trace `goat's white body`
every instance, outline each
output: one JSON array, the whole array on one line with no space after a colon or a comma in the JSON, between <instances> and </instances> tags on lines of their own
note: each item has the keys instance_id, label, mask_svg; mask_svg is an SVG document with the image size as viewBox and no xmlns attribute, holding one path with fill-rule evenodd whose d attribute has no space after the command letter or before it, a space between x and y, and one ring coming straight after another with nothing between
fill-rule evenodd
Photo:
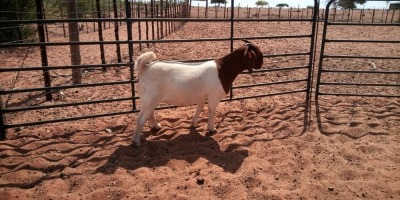
<instances>
[{"instance_id":1,"label":"goat's white body","mask_svg":"<svg viewBox=\"0 0 400 200\"><path fill-rule=\"evenodd\" d=\"M156 58L153 52L148 52L143 54L137 59L135 66L138 71L139 80L138 87L141 106L141 110L138 116L136 127L133 137L133 141L140 146L140 137L142 129L146 121L150 118L150 123L153 128L161 128L154 117L154 108L160 103L165 103L178 106L185 106L198 104L192 120L192 126L198 126L198 118L200 113L203 109L206 101L208 101L209 112L208 129L211 132L215 132L213 121L217 105L222 98L226 95L218 75L218 69L215 61L210 61L200 64L188 64L176 62L155 62L146 64Z\"/></svg>"},{"instance_id":2,"label":"goat's white body","mask_svg":"<svg viewBox=\"0 0 400 200\"><path fill-rule=\"evenodd\" d=\"M155 62L149 64L143 71L139 79L139 95L142 100L150 98L156 98L158 102L170 104L170 105L183 106L193 105L207 100L207 98L222 98L226 95L219 79L216 63L214 61L211 61L196 65L191 64L189 65L183 63Z\"/></svg>"}]
</instances>

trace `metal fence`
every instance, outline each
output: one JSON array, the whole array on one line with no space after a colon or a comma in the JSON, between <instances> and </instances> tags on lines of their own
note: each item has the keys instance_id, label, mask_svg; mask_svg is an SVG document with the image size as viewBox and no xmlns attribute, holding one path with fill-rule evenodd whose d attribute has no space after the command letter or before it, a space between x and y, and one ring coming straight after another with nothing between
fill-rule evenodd
<instances>
[{"instance_id":1,"label":"metal fence","mask_svg":"<svg viewBox=\"0 0 400 200\"><path fill-rule=\"evenodd\" d=\"M0 126L1 138L5 139L7 129L11 128L77 120L134 113L139 111L137 104L138 97L135 88L137 81L134 75L134 45L139 44L151 44L197 42L212 42L223 41L230 42L230 51L233 51L235 41L244 39L253 40L307 39L310 41L307 45L306 52L271 54L265 54L264 58L291 57L302 56L307 60L307 65L303 66L287 66L284 68L273 68L258 70L252 73L265 73L289 71L296 73L296 71L302 70L307 72L294 79L289 79L276 82L270 82L251 84L234 85L231 89L229 98L222 100L225 101L263 97L274 95L301 93L305 93L305 102L308 102L311 92L312 73L316 47L315 40L316 36L319 2L315 0L314 11L312 16L302 19L289 19L285 18L277 19L243 19L235 18L235 12L231 8L230 18L226 19L206 18L159 18L155 17L144 18L132 17L131 3L129 0L125 0L125 12L126 18L110 18L44 19L41 15L43 5L37 5L38 11L37 19L31 20L15 20L1 21L0 23L9 24L16 24L33 25L37 26L39 35L39 41L26 42L22 43L6 43L0 44L0 48L35 47L40 47L42 66L18 67L0 68L0 74L10 72L21 73L19 72L42 71L45 82L44 87L0 89ZM184 23L219 22L230 23L230 37L218 38L182 39L159 39L137 40L133 39L132 24L138 22L175 22ZM9 95L30 92L42 92L41 94L46 96L46 100L52 100L52 91L57 91L63 89L95 87L112 85L129 85L131 93L129 97L73 102L58 104L52 104L18 107L10 107L5 103L1 101L2 97ZM124 62L105 64L83 64L55 66L51 66L46 62L47 58L46 48L51 47L74 45L84 46L87 45L128 45L128 63ZM53 41L47 42L45 39L44 25L59 23L73 23L76 22L84 23L89 22L123 22L126 26L126 40L103 41L73 41L63 42ZM49 72L53 70L68 69L78 69L100 67L104 69L111 68L120 68L128 65L130 80L93 83L51 86ZM74 115L66 117L61 117L54 114L53 119L14 123L10 122L6 119L8 115L18 113L20 116L29 111L38 111L46 109L61 108L65 108L84 105L91 106L95 106L96 104L107 103L115 104L130 101L132 106L126 110L90 115ZM310 25L310 32L306 34L298 34L265 36L247 37L234 37L234 26L240 22L308 22ZM238 97L234 95L234 91L245 88L256 87L268 87L272 85L277 85L283 89L277 92ZM285 85L303 83L304 87L300 89L292 90L285 89ZM197 59L195 60L185 60L182 62L200 62L210 59ZM156 109L172 108L169 106L161 106ZM231 7L234 8L234 1L231 0ZM42 1L38 0L36 2L40 3Z\"/></svg>"},{"instance_id":2,"label":"metal fence","mask_svg":"<svg viewBox=\"0 0 400 200\"><path fill-rule=\"evenodd\" d=\"M343 22L333 22L332 18L329 18L330 14L330 7L335 0L332 0L327 3L323 30L317 81L316 88L316 100L321 95L353 96L376 97L400 97L399 93L400 89L399 79L400 73L399 68L400 62L400 58L399 54L393 56L384 54L391 51L396 53L396 48L392 48L388 45L396 45L400 44L400 40L392 39L384 39L368 38L362 35L362 28L369 27L377 28L377 33L381 27L399 27L400 23L365 23ZM342 34L335 34L346 32L346 27L358 27L358 33L353 33L350 38L343 39L336 36ZM350 48L350 53L344 53L346 46L363 45L363 52L358 52ZM333 48L335 44L340 44L341 49L335 51ZM336 30L335 27L341 27L340 31ZM380 51L373 50L381 47ZM331 64L336 61L339 64ZM376 80L372 76L380 78ZM374 63L379 63L379 67ZM354 77L358 77L357 81ZM368 44L372 46L365 46ZM362 88L369 88L368 90Z\"/></svg>"}]
</instances>

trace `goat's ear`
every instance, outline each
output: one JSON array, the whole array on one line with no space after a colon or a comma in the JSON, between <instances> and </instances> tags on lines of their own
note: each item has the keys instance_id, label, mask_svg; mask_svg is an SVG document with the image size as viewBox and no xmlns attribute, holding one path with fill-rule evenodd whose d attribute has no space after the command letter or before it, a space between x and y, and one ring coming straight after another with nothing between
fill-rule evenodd
<instances>
[{"instance_id":1,"label":"goat's ear","mask_svg":"<svg viewBox=\"0 0 400 200\"><path fill-rule=\"evenodd\" d=\"M255 52L254 51L249 49L248 51L247 49L247 55L246 56L250 59L251 59L255 56Z\"/></svg>"}]
</instances>

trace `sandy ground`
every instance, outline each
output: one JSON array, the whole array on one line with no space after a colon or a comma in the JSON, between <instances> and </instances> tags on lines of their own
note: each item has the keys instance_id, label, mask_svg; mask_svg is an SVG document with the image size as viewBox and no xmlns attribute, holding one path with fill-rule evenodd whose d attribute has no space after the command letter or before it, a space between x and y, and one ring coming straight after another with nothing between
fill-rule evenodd
<instances>
[{"instance_id":1,"label":"sandy ground","mask_svg":"<svg viewBox=\"0 0 400 200\"><path fill-rule=\"evenodd\" d=\"M0 195L6 199L249 199L400 199L400 193L400 103L399 99L323 96L306 104L304 93L292 94L219 103L215 121L218 132L212 135L206 131L207 109L200 116L200 128L189 129L193 106L157 111L156 117L164 128L158 131L145 127L142 138L143 146L131 147L130 142L135 125L136 114L125 115L17 128L8 130L8 140L0 142ZM129 84L63 90L63 99L56 90L54 102L46 102L42 92L34 92L2 96L8 108L127 97L131 96ZM40 120L128 110L132 109L132 101L118 102L7 114L7 123L20 123ZM229 42L157 44L148 48L155 51L160 59L174 60L216 58L229 52ZM235 37L307 34L310 30L310 23L236 23ZM188 23L165 39L212 38L229 37L229 23ZM397 27L368 27L354 28L332 27L332 38L342 39L355 37L400 40ZM400 48L393 44L380 45L374 44L349 45L331 44L328 53L335 54L399 56ZM305 52L309 50L309 39L276 39L272 40L254 40L266 54ZM36 48L19 48L1 53L2 67L40 66L40 51ZM325 68L376 70L371 68L372 61L378 70L399 70L399 62L395 60L331 60L326 61ZM306 70L243 74L235 81L235 85L288 80L306 77ZM43 79L39 72L2 73L1 87L6 89L15 88L41 87ZM119 72L113 68L106 72L91 70L85 73L84 83L92 83L129 80L129 69L123 66ZM335 80L351 80L362 83L367 81L381 83L399 84L400 80L398 74L379 77L371 75L342 75L326 74L322 79L327 82ZM305 88L305 83L258 87L233 90L236 97L295 90ZM263 69L308 65L307 57L265 58ZM346 92L350 91L392 94L400 94L397 87L371 87L359 88L331 87L322 91ZM69 65L69 47L49 47L49 65ZM82 64L100 64L100 56L96 45L81 46ZM70 70L51 71L53 85L71 85ZM106 63L116 63L115 45L106 45ZM80 36L83 41L95 41L97 32L83 32ZM51 37L51 41L65 41L58 26L50 30L59 35ZM106 40L113 40L113 29L104 30ZM123 63L128 61L126 44L122 49ZM149 49L139 50L135 44L135 56ZM122 27L121 40L127 37ZM242 43L238 41L233 44L237 47ZM21 63L27 51L27 59Z\"/></svg>"}]
</instances>

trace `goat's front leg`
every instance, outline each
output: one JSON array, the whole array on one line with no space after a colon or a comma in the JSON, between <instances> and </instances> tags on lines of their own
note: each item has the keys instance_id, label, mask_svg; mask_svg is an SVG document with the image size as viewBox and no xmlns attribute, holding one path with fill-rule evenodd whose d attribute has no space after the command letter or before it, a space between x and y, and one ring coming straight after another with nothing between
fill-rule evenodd
<instances>
[{"instance_id":1,"label":"goat's front leg","mask_svg":"<svg viewBox=\"0 0 400 200\"><path fill-rule=\"evenodd\" d=\"M204 107L205 103L206 102L201 102L197 104L196 110L193 116L191 123L191 127L195 127L193 128L199 127L198 122L199 115L202 111Z\"/></svg>"},{"instance_id":2,"label":"goat's front leg","mask_svg":"<svg viewBox=\"0 0 400 200\"><path fill-rule=\"evenodd\" d=\"M214 128L213 119L214 121L214 117L216 110L216 108L219 102L219 100L217 99L211 99L213 100L209 100L208 105L209 112L208 125L208 130L210 133L214 133L218 131Z\"/></svg>"}]
</instances>

